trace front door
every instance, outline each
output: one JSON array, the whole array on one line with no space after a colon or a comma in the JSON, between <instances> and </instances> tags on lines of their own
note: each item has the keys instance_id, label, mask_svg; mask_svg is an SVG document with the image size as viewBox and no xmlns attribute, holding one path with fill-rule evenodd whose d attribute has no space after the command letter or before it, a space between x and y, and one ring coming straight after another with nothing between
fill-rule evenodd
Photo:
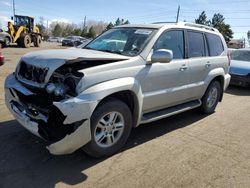
<instances>
[{"instance_id":1,"label":"front door","mask_svg":"<svg viewBox=\"0 0 250 188\"><path fill-rule=\"evenodd\" d=\"M172 106L182 103L188 100L189 97L185 86L189 83L189 67L185 58L185 50L184 30L170 30L164 32L159 38L153 48L154 51L160 49L167 49L172 50L173 54L173 60L169 63L156 63L150 64L145 67L147 73L142 83L142 91L144 96L143 107L143 113L144 113Z\"/></svg>"}]
</instances>

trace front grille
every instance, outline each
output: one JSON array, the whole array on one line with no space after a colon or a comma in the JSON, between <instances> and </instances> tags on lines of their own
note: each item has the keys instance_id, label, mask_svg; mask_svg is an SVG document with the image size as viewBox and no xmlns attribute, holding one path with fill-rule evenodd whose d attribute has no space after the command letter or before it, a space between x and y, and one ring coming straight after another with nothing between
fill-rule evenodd
<instances>
[{"instance_id":1,"label":"front grille","mask_svg":"<svg viewBox=\"0 0 250 188\"><path fill-rule=\"evenodd\" d=\"M45 78L48 72L48 68L42 68L36 67L32 65L29 65L24 62L21 62L20 65L19 74L18 72L19 76L20 76L25 79L31 81L39 83L43 83L45 80Z\"/></svg>"}]
</instances>

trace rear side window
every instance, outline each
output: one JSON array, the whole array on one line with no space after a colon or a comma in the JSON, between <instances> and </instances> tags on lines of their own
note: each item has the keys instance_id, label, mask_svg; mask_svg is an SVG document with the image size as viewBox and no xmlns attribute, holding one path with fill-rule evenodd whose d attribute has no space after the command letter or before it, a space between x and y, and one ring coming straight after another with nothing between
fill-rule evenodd
<instances>
[{"instance_id":1,"label":"rear side window","mask_svg":"<svg viewBox=\"0 0 250 188\"><path fill-rule=\"evenodd\" d=\"M208 33L206 33L206 36L208 44L210 55L211 56L217 56L221 55L221 54L224 50L223 44L220 37L216 35Z\"/></svg>"},{"instance_id":2,"label":"rear side window","mask_svg":"<svg viewBox=\"0 0 250 188\"><path fill-rule=\"evenodd\" d=\"M205 42L204 40L203 33L197 32L189 31L187 32L188 36L188 50L189 48L188 53L190 58L195 57L201 57L206 56Z\"/></svg>"}]
</instances>

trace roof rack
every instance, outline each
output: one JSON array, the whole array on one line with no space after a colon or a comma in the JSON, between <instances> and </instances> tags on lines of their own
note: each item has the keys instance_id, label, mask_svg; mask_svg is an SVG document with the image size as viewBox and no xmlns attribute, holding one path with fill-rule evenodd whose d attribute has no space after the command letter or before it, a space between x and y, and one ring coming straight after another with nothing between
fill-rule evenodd
<instances>
[{"instance_id":1,"label":"roof rack","mask_svg":"<svg viewBox=\"0 0 250 188\"><path fill-rule=\"evenodd\" d=\"M154 22L151 24L177 24L177 22Z\"/></svg>"},{"instance_id":2,"label":"roof rack","mask_svg":"<svg viewBox=\"0 0 250 188\"><path fill-rule=\"evenodd\" d=\"M199 28L204 29L211 30L209 31L219 32L217 29L209 26L198 24L186 22L155 22L152 24L173 24L186 26Z\"/></svg>"},{"instance_id":3,"label":"roof rack","mask_svg":"<svg viewBox=\"0 0 250 188\"><path fill-rule=\"evenodd\" d=\"M209 26L198 24L193 23L183 22L182 24L185 26L193 27L205 29L216 32L219 32L217 29Z\"/></svg>"}]
</instances>

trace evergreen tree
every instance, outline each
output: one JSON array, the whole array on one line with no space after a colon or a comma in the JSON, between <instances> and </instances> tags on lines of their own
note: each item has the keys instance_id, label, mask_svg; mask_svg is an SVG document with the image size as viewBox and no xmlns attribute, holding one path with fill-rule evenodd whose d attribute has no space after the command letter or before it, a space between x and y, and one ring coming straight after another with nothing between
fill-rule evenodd
<instances>
[{"instance_id":1,"label":"evergreen tree","mask_svg":"<svg viewBox=\"0 0 250 188\"><path fill-rule=\"evenodd\" d=\"M113 23L111 22L107 25L106 30L108 30L114 27Z\"/></svg>"}]
</instances>

